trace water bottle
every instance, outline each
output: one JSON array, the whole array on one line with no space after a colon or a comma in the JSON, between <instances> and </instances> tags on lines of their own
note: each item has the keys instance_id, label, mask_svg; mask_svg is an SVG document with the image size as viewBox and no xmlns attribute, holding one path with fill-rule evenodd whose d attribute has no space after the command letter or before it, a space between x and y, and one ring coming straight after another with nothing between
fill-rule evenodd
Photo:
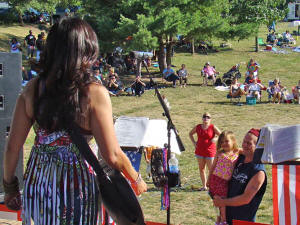
<instances>
[{"instance_id":1,"label":"water bottle","mask_svg":"<svg viewBox=\"0 0 300 225\"><path fill-rule=\"evenodd\" d=\"M169 160L169 172L172 173L178 173L179 171L178 161L176 157L175 153L171 153L171 156Z\"/></svg>"}]
</instances>

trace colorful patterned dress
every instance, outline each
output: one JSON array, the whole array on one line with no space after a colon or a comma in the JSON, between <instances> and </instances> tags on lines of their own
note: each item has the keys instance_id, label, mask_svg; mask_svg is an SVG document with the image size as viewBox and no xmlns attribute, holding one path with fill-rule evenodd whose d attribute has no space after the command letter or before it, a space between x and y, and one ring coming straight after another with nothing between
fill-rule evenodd
<instances>
[{"instance_id":1,"label":"colorful patterned dress","mask_svg":"<svg viewBox=\"0 0 300 225\"><path fill-rule=\"evenodd\" d=\"M209 190L212 195L212 196L217 195L222 196L220 197L225 197L227 196L228 188L228 182L231 178L234 167L239 155L237 150L237 152L227 153L220 153L218 156L216 166L213 172L210 177L209 182Z\"/></svg>"},{"instance_id":2,"label":"colorful patterned dress","mask_svg":"<svg viewBox=\"0 0 300 225\"><path fill-rule=\"evenodd\" d=\"M98 216L98 189L93 170L81 156L79 151L70 139L69 135L65 132L59 132L47 133L44 129L34 126L36 135L35 142L30 155L24 177L23 202L23 224L27 225L31 224L31 217L36 225L69 225L73 224L80 225L90 225L97 224Z\"/></svg>"}]
</instances>

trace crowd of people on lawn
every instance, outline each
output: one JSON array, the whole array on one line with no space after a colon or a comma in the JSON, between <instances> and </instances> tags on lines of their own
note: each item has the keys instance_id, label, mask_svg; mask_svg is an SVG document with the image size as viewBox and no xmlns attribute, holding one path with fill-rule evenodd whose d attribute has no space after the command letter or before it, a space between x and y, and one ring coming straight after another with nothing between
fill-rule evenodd
<instances>
[{"instance_id":1,"label":"crowd of people on lawn","mask_svg":"<svg viewBox=\"0 0 300 225\"><path fill-rule=\"evenodd\" d=\"M93 65L92 68L95 78L107 88L111 96L118 96L123 94L141 96L147 88L147 83L142 79L141 75L137 75L133 82L127 87L124 86L118 74L127 73L135 74L137 69L137 61L132 53L128 54L123 57L118 50L114 53L101 54ZM273 81L269 81L268 87L262 84L258 74L260 66L254 59L250 59L245 76L245 80L242 84L238 81L238 77L233 78L229 89L228 98L239 98L244 95L248 97L253 97L260 101L261 97L262 90L267 90L269 100L273 103L290 102L294 101L300 104L299 93L300 82L292 88L292 92L290 94L287 88L280 82L279 78L275 78ZM23 76L23 80L29 80L37 75L37 71L35 71L36 64L39 60L45 46L46 36L44 32L41 32L36 40L31 29L28 34L24 40L24 46L27 50L26 59L31 59L30 68L28 71L22 66ZM162 71L162 79L168 82L172 82L172 86L175 88L178 81L179 81L180 87L187 87L188 75L189 75L185 64L182 64L180 69L175 72L171 65L169 65ZM213 85L216 84L217 76L220 73L207 61L201 71L204 86L208 85L208 82L211 81ZM22 46L15 37L10 40L11 53L17 53L22 51ZM284 40L289 42L294 41L287 30L284 37ZM151 66L151 59L148 57L144 59L147 66ZM152 85L148 84L148 88ZM33 58L35 55L35 61Z\"/></svg>"},{"instance_id":2,"label":"crowd of people on lawn","mask_svg":"<svg viewBox=\"0 0 300 225\"><path fill-rule=\"evenodd\" d=\"M274 31L269 33L266 40L268 44L270 44L274 46L285 46L283 45L289 46L291 44L296 44L296 41L287 29L286 32L285 32L281 34L275 33Z\"/></svg>"},{"instance_id":3,"label":"crowd of people on lawn","mask_svg":"<svg viewBox=\"0 0 300 225\"><path fill-rule=\"evenodd\" d=\"M283 102L286 103L290 103L293 101L300 104L299 98L300 80L299 80L297 85L292 87L292 92L290 93L286 87L281 83L279 78L275 78L274 80L270 80L267 87L261 83L258 73L260 66L254 59L250 59L249 63L247 65L247 71L245 75L245 79L244 83L239 83L237 78L234 78L231 85L230 85L228 97L231 98L239 98L244 95L251 97L256 98L256 100L261 100L261 95L262 91L266 91L268 94L268 99L273 103L279 104Z\"/></svg>"}]
</instances>

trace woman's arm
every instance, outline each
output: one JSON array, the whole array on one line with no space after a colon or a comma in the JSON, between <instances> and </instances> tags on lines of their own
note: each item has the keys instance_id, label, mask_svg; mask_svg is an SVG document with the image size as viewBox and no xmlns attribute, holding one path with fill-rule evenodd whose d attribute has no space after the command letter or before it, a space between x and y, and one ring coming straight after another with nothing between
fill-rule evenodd
<instances>
[{"instance_id":1,"label":"woman's arm","mask_svg":"<svg viewBox=\"0 0 300 225\"><path fill-rule=\"evenodd\" d=\"M191 140L194 146L196 147L197 142L195 140L193 135L196 133L196 127L198 126L195 126L189 133L190 140Z\"/></svg>"},{"instance_id":2,"label":"woman's arm","mask_svg":"<svg viewBox=\"0 0 300 225\"><path fill-rule=\"evenodd\" d=\"M230 86L229 94L231 97L233 93L232 88L233 90L233 85Z\"/></svg>"},{"instance_id":3,"label":"woman's arm","mask_svg":"<svg viewBox=\"0 0 300 225\"><path fill-rule=\"evenodd\" d=\"M14 111L13 117L11 125L10 132L5 149L3 162L4 168L4 180L7 184L13 181L15 177L15 172L19 158L19 153L22 148L25 141L32 125L33 109L31 107L28 103L28 98L33 98L34 88L34 84L36 83L36 79L32 79L25 88L21 95L18 97Z\"/></svg>"},{"instance_id":4,"label":"woman's arm","mask_svg":"<svg viewBox=\"0 0 300 225\"><path fill-rule=\"evenodd\" d=\"M217 136L219 136L221 133L220 129L218 127L214 126L214 131Z\"/></svg>"},{"instance_id":5,"label":"woman's arm","mask_svg":"<svg viewBox=\"0 0 300 225\"><path fill-rule=\"evenodd\" d=\"M106 162L111 166L116 169L120 171L130 180L137 195L138 195L147 190L147 187L145 183L141 178L139 181L139 175L132 166L129 160L125 154L121 149L119 145L116 137L114 128L113 123L112 112L112 108L108 92L104 87L96 84L89 85L88 91L90 100L91 109L90 114L90 124L92 132L95 138L100 150L101 154Z\"/></svg>"},{"instance_id":6,"label":"woman's arm","mask_svg":"<svg viewBox=\"0 0 300 225\"><path fill-rule=\"evenodd\" d=\"M263 171L259 171L258 173L251 178L245 189L243 193L237 196L230 198L225 198L225 199L218 197L220 196L215 196L213 202L214 200L214 204L216 207L229 206L239 206L249 204L250 202L256 194L260 189L264 182L265 178L266 177L264 172Z\"/></svg>"},{"instance_id":7,"label":"woman's arm","mask_svg":"<svg viewBox=\"0 0 300 225\"><path fill-rule=\"evenodd\" d=\"M260 83L257 84L259 85L261 89L264 89L265 88L264 85L263 85Z\"/></svg>"}]
</instances>

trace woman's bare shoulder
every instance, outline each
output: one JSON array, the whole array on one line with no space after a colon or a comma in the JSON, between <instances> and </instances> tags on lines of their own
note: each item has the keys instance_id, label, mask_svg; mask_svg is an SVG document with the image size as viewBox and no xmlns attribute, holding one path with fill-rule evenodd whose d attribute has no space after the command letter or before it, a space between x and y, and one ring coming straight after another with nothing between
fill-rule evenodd
<instances>
[{"instance_id":1,"label":"woman's bare shoulder","mask_svg":"<svg viewBox=\"0 0 300 225\"><path fill-rule=\"evenodd\" d=\"M90 103L92 103L96 101L98 102L105 99L109 98L109 94L106 88L101 84L94 82L89 84L88 84L85 89L85 91L86 95L89 100Z\"/></svg>"},{"instance_id":2,"label":"woman's bare shoulder","mask_svg":"<svg viewBox=\"0 0 300 225\"><path fill-rule=\"evenodd\" d=\"M36 86L38 82L38 78L34 78L30 80L24 88L21 94L25 99L30 100L28 99L32 100L34 96L34 91L35 93Z\"/></svg>"},{"instance_id":3,"label":"woman's bare shoulder","mask_svg":"<svg viewBox=\"0 0 300 225\"><path fill-rule=\"evenodd\" d=\"M88 84L85 89L86 93L89 95L98 94L100 93L105 94L107 91L107 89L101 84L97 82L93 82L89 84Z\"/></svg>"}]
</instances>

